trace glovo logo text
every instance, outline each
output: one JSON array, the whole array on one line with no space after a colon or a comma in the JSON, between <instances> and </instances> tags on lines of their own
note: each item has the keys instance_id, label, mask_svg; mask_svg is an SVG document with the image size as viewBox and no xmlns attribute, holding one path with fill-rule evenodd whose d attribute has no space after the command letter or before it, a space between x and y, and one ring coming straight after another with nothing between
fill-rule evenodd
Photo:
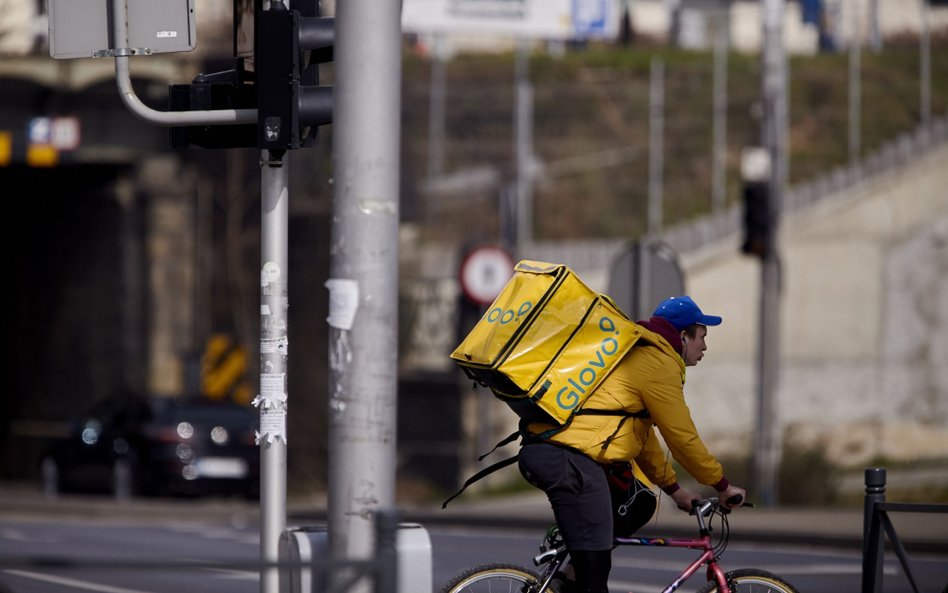
<instances>
[{"instance_id":1,"label":"glovo logo text","mask_svg":"<svg viewBox=\"0 0 948 593\"><path fill-rule=\"evenodd\" d=\"M486 315L486 320L490 323L498 323L501 325L505 325L515 320L519 321L533 308L533 303L529 301L525 301L514 309L504 309L500 307L496 307L490 310Z\"/></svg>"},{"instance_id":2,"label":"glovo logo text","mask_svg":"<svg viewBox=\"0 0 948 593\"><path fill-rule=\"evenodd\" d=\"M587 361L586 365L567 378L567 385L558 390L556 397L556 405L565 410L571 410L579 404L582 396L586 395L588 389L595 384L600 373L605 371L608 365L606 358L615 356L619 349L619 342L612 336L619 334L613 321L608 317L603 317L598 324L599 330L606 334L596 349L592 360Z\"/></svg>"}]
</instances>

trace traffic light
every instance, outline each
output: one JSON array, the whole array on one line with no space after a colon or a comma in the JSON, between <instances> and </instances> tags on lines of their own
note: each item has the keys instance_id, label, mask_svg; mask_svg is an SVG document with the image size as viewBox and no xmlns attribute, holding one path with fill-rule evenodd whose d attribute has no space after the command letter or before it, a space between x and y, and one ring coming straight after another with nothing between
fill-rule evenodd
<instances>
[{"instance_id":1,"label":"traffic light","mask_svg":"<svg viewBox=\"0 0 948 593\"><path fill-rule=\"evenodd\" d=\"M772 236L772 225L768 183L764 181L749 181L744 183L743 194L743 220L744 236L741 249L743 253L758 256L763 258L768 254L771 248Z\"/></svg>"},{"instance_id":2,"label":"traffic light","mask_svg":"<svg viewBox=\"0 0 948 593\"><path fill-rule=\"evenodd\" d=\"M257 145L260 149L277 150L294 149L312 145L317 127L332 122L332 87L318 84L318 64L331 61L333 57L334 31L334 18L320 16L317 3L312 0L302 1L300 9L288 10L280 0L270 2L270 9L258 12L255 19L255 66L258 110Z\"/></svg>"}]
</instances>

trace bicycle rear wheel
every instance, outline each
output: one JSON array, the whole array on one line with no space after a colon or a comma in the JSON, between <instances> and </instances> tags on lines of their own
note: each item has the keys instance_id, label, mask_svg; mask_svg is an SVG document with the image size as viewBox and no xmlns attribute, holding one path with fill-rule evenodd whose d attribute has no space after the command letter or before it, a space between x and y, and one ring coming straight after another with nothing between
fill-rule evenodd
<instances>
[{"instance_id":1,"label":"bicycle rear wheel","mask_svg":"<svg viewBox=\"0 0 948 593\"><path fill-rule=\"evenodd\" d=\"M441 593L540 593L536 588L539 584L537 575L531 571L512 564L497 563L476 566L460 574L452 579L441 589ZM542 593L559 593L554 587L548 586Z\"/></svg>"},{"instance_id":2,"label":"bicycle rear wheel","mask_svg":"<svg viewBox=\"0 0 948 593\"><path fill-rule=\"evenodd\" d=\"M796 589L784 579L767 571L749 568L750 569L740 569L728 572L726 576L732 587L732 593L799 593ZM718 584L712 581L697 593L718 593Z\"/></svg>"}]
</instances>

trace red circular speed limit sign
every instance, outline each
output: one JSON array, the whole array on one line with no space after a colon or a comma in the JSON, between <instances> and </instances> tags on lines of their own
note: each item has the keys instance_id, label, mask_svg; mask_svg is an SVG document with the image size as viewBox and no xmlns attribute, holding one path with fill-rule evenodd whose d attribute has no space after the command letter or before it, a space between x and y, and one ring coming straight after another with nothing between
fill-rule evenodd
<instances>
[{"instance_id":1,"label":"red circular speed limit sign","mask_svg":"<svg viewBox=\"0 0 948 593\"><path fill-rule=\"evenodd\" d=\"M513 274L514 270L514 262L510 253L500 247L492 246L484 246L471 250L464 259L461 265L460 276L461 287L466 297L476 304L485 305L490 305L500 293Z\"/></svg>"}]
</instances>

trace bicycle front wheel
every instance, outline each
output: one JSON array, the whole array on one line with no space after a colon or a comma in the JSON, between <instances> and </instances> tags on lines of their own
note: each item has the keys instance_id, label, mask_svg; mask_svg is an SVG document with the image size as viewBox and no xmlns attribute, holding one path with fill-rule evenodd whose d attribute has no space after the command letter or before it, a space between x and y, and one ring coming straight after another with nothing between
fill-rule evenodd
<instances>
[{"instance_id":1,"label":"bicycle front wheel","mask_svg":"<svg viewBox=\"0 0 948 593\"><path fill-rule=\"evenodd\" d=\"M451 579L442 589L440 593L541 593L538 589L538 576L533 572L515 565L498 563L481 565L472 568ZM552 586L548 586L542 593L559 593Z\"/></svg>"},{"instance_id":2,"label":"bicycle front wheel","mask_svg":"<svg viewBox=\"0 0 948 593\"><path fill-rule=\"evenodd\" d=\"M739 569L727 573L726 577L731 586L731 593L799 593L794 587L781 577L760 569ZM717 583L712 581L697 593L719 593L719 588Z\"/></svg>"}]
</instances>

